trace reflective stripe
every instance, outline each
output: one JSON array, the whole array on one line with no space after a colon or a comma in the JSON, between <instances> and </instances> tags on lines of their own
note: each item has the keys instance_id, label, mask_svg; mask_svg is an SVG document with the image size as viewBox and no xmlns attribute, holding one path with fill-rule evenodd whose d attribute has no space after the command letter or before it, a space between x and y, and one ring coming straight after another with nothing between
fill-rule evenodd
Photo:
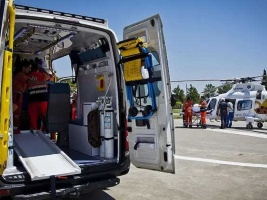
<instances>
[{"instance_id":1,"label":"reflective stripe","mask_svg":"<svg viewBox=\"0 0 267 200\"><path fill-rule=\"evenodd\" d=\"M43 90L30 91L29 95L30 94L31 95L32 94L45 93L49 91L46 89L45 89Z\"/></svg>"},{"instance_id":2,"label":"reflective stripe","mask_svg":"<svg viewBox=\"0 0 267 200\"><path fill-rule=\"evenodd\" d=\"M36 86L32 86L28 88L29 90L41 88L46 88L48 86L46 85L34 85Z\"/></svg>"}]
</instances>

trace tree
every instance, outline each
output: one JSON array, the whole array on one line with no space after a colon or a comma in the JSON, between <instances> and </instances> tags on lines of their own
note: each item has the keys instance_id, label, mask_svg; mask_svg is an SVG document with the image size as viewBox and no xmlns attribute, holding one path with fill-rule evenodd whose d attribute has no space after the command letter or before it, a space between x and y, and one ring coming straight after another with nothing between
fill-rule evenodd
<instances>
[{"instance_id":1,"label":"tree","mask_svg":"<svg viewBox=\"0 0 267 200\"><path fill-rule=\"evenodd\" d=\"M199 101L200 96L196 88L191 85L193 84L190 84L190 86L188 90L187 97L190 97L193 102L194 103L198 103Z\"/></svg>"},{"instance_id":2,"label":"tree","mask_svg":"<svg viewBox=\"0 0 267 200\"><path fill-rule=\"evenodd\" d=\"M184 90L179 87L179 84L177 87L173 89L174 97L176 101L184 102L185 98Z\"/></svg>"},{"instance_id":3,"label":"tree","mask_svg":"<svg viewBox=\"0 0 267 200\"><path fill-rule=\"evenodd\" d=\"M226 81L226 83L219 87L218 88L218 94L222 94L227 92L232 88L233 84L231 83L227 83Z\"/></svg>"},{"instance_id":4,"label":"tree","mask_svg":"<svg viewBox=\"0 0 267 200\"><path fill-rule=\"evenodd\" d=\"M267 76L265 68L263 71L263 76L262 80L261 85L264 85L267 91Z\"/></svg>"},{"instance_id":5,"label":"tree","mask_svg":"<svg viewBox=\"0 0 267 200\"><path fill-rule=\"evenodd\" d=\"M70 92L71 94L77 91L77 87L76 83L73 83L71 79L66 79L68 80L62 81L69 84L70 88Z\"/></svg>"},{"instance_id":6,"label":"tree","mask_svg":"<svg viewBox=\"0 0 267 200\"><path fill-rule=\"evenodd\" d=\"M203 95L205 98L209 98L215 96L216 96L216 92L217 88L211 84L206 84L205 89L204 87Z\"/></svg>"}]
</instances>

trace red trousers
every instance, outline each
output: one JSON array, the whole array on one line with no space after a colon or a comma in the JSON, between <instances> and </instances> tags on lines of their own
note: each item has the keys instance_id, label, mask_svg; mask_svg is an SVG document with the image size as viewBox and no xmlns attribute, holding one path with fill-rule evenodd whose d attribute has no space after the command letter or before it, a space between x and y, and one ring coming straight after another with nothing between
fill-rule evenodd
<instances>
[{"instance_id":1,"label":"red trousers","mask_svg":"<svg viewBox=\"0 0 267 200\"><path fill-rule=\"evenodd\" d=\"M201 120L202 124L206 124L206 111L202 112L201 113Z\"/></svg>"},{"instance_id":2,"label":"red trousers","mask_svg":"<svg viewBox=\"0 0 267 200\"><path fill-rule=\"evenodd\" d=\"M28 105L28 109L30 120L30 129L35 130L37 130L38 126L38 118L39 116L41 120L44 120L46 116L47 112L47 101L41 101L37 102L30 102Z\"/></svg>"},{"instance_id":3,"label":"red trousers","mask_svg":"<svg viewBox=\"0 0 267 200\"><path fill-rule=\"evenodd\" d=\"M187 110L185 112L185 125L192 125L192 112Z\"/></svg>"}]
</instances>

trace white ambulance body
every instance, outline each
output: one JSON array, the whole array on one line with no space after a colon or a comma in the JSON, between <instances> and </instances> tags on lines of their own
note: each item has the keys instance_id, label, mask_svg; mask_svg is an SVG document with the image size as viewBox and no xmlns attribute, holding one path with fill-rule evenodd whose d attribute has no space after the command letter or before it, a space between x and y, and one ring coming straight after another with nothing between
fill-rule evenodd
<instances>
[{"instance_id":1,"label":"white ambulance body","mask_svg":"<svg viewBox=\"0 0 267 200\"><path fill-rule=\"evenodd\" d=\"M102 19L18 5L14 6L12 1L1 0L1 12L0 81L0 113L0 196L10 196L14 199L50 199L72 195L77 195L96 189L110 187L119 184L119 176L127 174L129 170L131 162L137 167L171 173L175 173L174 158L174 129L171 104L171 92L167 58L160 17L156 15L127 27L124 30L124 41L119 43L114 32L108 28L107 21ZM19 133L15 133L13 125L12 76L18 59L42 59L47 69L53 70L53 62L65 56L69 57L73 74L72 80L75 84L77 96L75 107L75 118L71 117L70 86L67 82L48 82L48 109L46 119L47 129L45 133L40 130L21 129ZM57 135L56 142L46 136L50 134ZM137 48L129 49L135 41ZM22 121L26 127L25 117Z\"/></svg>"}]
</instances>

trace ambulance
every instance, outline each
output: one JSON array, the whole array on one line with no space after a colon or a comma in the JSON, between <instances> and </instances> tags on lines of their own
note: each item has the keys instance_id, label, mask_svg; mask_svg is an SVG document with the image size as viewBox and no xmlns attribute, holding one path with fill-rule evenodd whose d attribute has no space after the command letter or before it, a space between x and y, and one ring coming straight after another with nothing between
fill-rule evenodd
<instances>
[{"instance_id":1,"label":"ambulance","mask_svg":"<svg viewBox=\"0 0 267 200\"><path fill-rule=\"evenodd\" d=\"M98 18L14 4L13 0L1 0L0 11L1 16L0 75L0 197L10 197L14 199L53 199L80 195L96 189L102 189L118 185L120 181L119 177L128 174L131 162L135 167L170 173L175 173L174 147L174 127L171 103L171 90L167 57L160 16L156 15L124 28L123 41L118 41L116 35L108 26L107 20ZM33 60L37 57L42 60L46 68L53 72L53 62L68 56L73 74L72 80L76 87L76 117L71 117L70 93L70 84L66 82L56 82L47 81L47 101L46 130L31 130L27 128L25 120L21 121L24 128L14 131L13 123L12 78L17 67L19 60ZM27 104L26 97L23 104ZM56 137L51 139L53 133Z\"/></svg>"}]
</instances>

